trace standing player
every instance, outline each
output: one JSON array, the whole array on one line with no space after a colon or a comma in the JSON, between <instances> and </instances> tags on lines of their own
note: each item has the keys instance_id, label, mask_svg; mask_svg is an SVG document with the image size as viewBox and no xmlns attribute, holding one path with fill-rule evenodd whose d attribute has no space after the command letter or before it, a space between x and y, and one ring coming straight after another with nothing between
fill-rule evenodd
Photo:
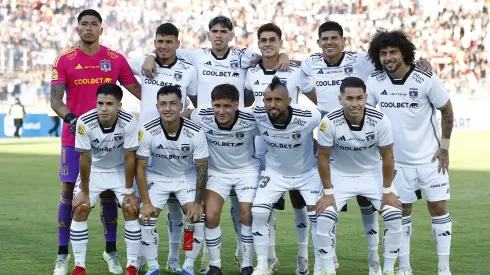
<instances>
[{"instance_id":1,"label":"standing player","mask_svg":"<svg viewBox=\"0 0 490 275\"><path fill-rule=\"evenodd\" d=\"M251 65L252 61L256 59L256 55L245 49L240 49L229 47L229 43L234 39L234 27L232 21L228 18L224 16L218 16L210 20L208 25L209 29L207 37L211 44L212 48L204 48L192 50L181 49L177 50L177 57L182 58L196 67L198 74L198 85L199 89L197 98L190 97L195 107L199 107L211 104L211 92L215 86L226 83L234 85L239 90L240 94L239 107L244 107L244 85L246 69ZM234 191L230 195L232 220L234 225L237 241L236 259L241 258L242 251L239 242L240 238L241 226L239 206L238 200ZM156 53L151 53L152 58L147 58L142 68L142 74L151 79L156 73L156 65L154 60L156 57ZM286 70L289 64L289 60L286 54L281 54L276 67L281 70ZM205 248L201 265L201 273L206 274L209 263L209 256Z\"/></svg>"},{"instance_id":2,"label":"standing player","mask_svg":"<svg viewBox=\"0 0 490 275\"><path fill-rule=\"evenodd\" d=\"M138 138L137 122L135 117L121 109L122 90L117 84L104 84L98 88L96 93L97 101L97 108L80 116L77 122L77 129L75 145L75 150L80 153L80 172L74 192L73 209L73 218L70 229L70 235L75 261L75 268L71 275L86 275L85 261L88 241L88 227L87 220L90 212L100 193L109 190L114 192L118 201L121 205L125 221L125 239L127 247L127 261L126 275L137 275L136 265L141 237L141 231L138 219L138 202L133 190L133 181L135 173L135 153L138 147Z\"/></svg>"},{"instance_id":3,"label":"standing player","mask_svg":"<svg viewBox=\"0 0 490 275\"><path fill-rule=\"evenodd\" d=\"M275 76L279 78L282 83L286 85L289 92L292 104L297 104L299 91L303 93L316 105L316 92L310 81L307 77L300 78L300 72L301 70L297 64L291 62L287 71L278 71L274 69L279 59L279 52L282 45L282 31L278 26L272 23L268 23L260 27L257 32L258 40L258 44L262 57L260 63L248 69L245 81L245 100L252 99L244 104L247 106L252 105L254 100L257 106L263 106L263 94L267 87ZM298 191L289 191L295 214L295 225L298 238L298 264L297 269L300 273L308 269L308 242L309 224L307 212L303 199ZM272 209L269 221L271 239L269 253L269 262L270 272L278 268L277 259L275 251L275 239L276 219L275 210ZM265 162L264 155L267 149L264 139L260 135L255 138L255 155L260 158L262 166L261 170L265 169Z\"/></svg>"},{"instance_id":4,"label":"standing player","mask_svg":"<svg viewBox=\"0 0 490 275\"><path fill-rule=\"evenodd\" d=\"M181 59L177 58L176 53L177 49L180 45L179 36L179 31L172 23L166 23L161 25L157 28L154 42L155 50L157 57L155 60L157 64L157 76L152 79L148 78L141 73L141 67L145 60L145 56L129 60L129 62L132 72L140 77L142 84L141 104L140 111L139 126L153 118L158 116L158 111L155 107L156 103L156 95L159 89L164 86L175 86L181 90L183 101L189 96L194 99L197 94L197 73L195 67ZM166 271L176 274L180 274L181 270L179 260L179 253L181 238L181 232L184 218L180 204L173 193L167 202L168 212L168 222L169 250Z\"/></svg>"},{"instance_id":5,"label":"standing player","mask_svg":"<svg viewBox=\"0 0 490 275\"><path fill-rule=\"evenodd\" d=\"M400 254L400 266L396 275L412 275L409 258L410 252L410 240L412 233L411 215L412 203L417 200L414 191L420 187L427 199L427 204L432 220L432 231L436 244L439 259L438 268L439 275L450 275L449 260L451 241L452 223L446 204L450 196L448 169L449 159L448 149L453 125L453 110L449 97L438 77L432 73L424 72L417 66L413 65L416 48L401 31L379 32L373 37L369 49L369 55L377 71L368 78L368 103L373 106L379 105L381 110L391 119L394 135L395 147L394 151L395 163L395 172L394 183L403 204L403 233ZM436 109L441 111L442 140L439 133L436 116Z\"/></svg>"},{"instance_id":6,"label":"standing player","mask_svg":"<svg viewBox=\"0 0 490 275\"><path fill-rule=\"evenodd\" d=\"M272 204L280 198L284 192L291 190L298 190L304 198L309 211L314 212L318 196L322 188L313 149L313 129L317 127L320 121L320 114L317 109L294 105L290 106L290 98L287 88L278 77L274 77L264 93L264 107L257 106L254 110L254 116L257 122L268 149L265 155L267 165L261 176L257 193L252 208L253 221L252 226L254 245L257 256L257 266L253 275L270 274L268 266L269 231L267 220L272 208ZM314 242L315 249L325 249L317 246L317 242ZM300 274L309 274L307 269ZM316 235L316 231L312 229L312 235Z\"/></svg>"},{"instance_id":7,"label":"standing player","mask_svg":"<svg viewBox=\"0 0 490 275\"><path fill-rule=\"evenodd\" d=\"M324 188L324 194L317 204L318 220L325 219L328 226L318 230L317 241L327 248L326 253L321 253L322 264L318 268L321 274L335 274L335 266L332 252L335 251L335 240L337 217L337 209L341 209L350 198L361 195L369 199L381 214L385 224L385 230L383 235L384 253L384 262L383 275L394 275L394 267L400 245L401 231L401 204L392 185L394 171L393 148L393 137L390 122L386 116L370 107L366 107L366 87L363 81L356 77L348 77L341 82L339 100L342 106L322 118L318 134L318 165ZM369 263L369 275L382 275L379 266L372 267L372 263ZM334 160L329 161L332 155Z\"/></svg>"},{"instance_id":8,"label":"standing player","mask_svg":"<svg viewBox=\"0 0 490 275\"><path fill-rule=\"evenodd\" d=\"M118 81L136 97L140 98L140 85L134 77L125 58L120 54L109 49L99 44L99 38L102 33L102 18L97 11L89 9L81 12L78 17L78 25L76 29L81 40L79 48L74 48L58 56L53 64L50 98L51 107L64 121L62 136L62 143L60 167L60 179L63 183L61 198L58 211L58 256L53 273L55 275L66 275L68 271L68 264L70 260L68 249L72 208L72 198L74 186L79 172L79 153L74 150L75 141L74 137L78 116L83 114L96 107L96 91L99 86L110 83L114 84ZM110 273L121 274L122 269L119 263L116 247L117 231L117 216L118 212L114 194L110 191L101 193L101 220L103 224L106 242L106 248L103 254L103 258L108 264ZM66 90L66 105L62 100Z\"/></svg>"},{"instance_id":9,"label":"standing player","mask_svg":"<svg viewBox=\"0 0 490 275\"><path fill-rule=\"evenodd\" d=\"M170 193L174 193L190 221L196 222L194 234L193 250L187 252L182 272L185 275L193 275L194 263L200 250L203 241L204 229L203 202L208 176L208 148L204 131L195 123L179 116L182 111L182 95L180 89L174 86L166 86L157 91L157 106L160 116L145 123L139 133L140 146L137 152L136 179L141 198L142 206L140 211L142 218L142 234L143 254L148 262L148 268L147 275L154 275L159 274L158 256L158 247L159 239L157 231L157 222L158 216L168 200ZM148 168L148 159L151 155L153 164Z\"/></svg>"},{"instance_id":10,"label":"standing player","mask_svg":"<svg viewBox=\"0 0 490 275\"><path fill-rule=\"evenodd\" d=\"M205 231L205 237L210 256L210 269L206 274L211 275L222 275L220 254L222 237L220 225L220 217L224 203L233 188L236 193L240 204L241 228L241 243L244 251L241 269L241 275L250 275L253 271L252 262L254 254L252 230L252 204L258 184L260 163L254 156L253 144L255 135L260 134L251 109L239 108L239 90L231 84L220 84L214 88L211 94L212 100L212 106L203 106L192 112L191 119L202 127L206 134L210 153L209 166L209 177L205 199L206 226Z\"/></svg>"}]
</instances>

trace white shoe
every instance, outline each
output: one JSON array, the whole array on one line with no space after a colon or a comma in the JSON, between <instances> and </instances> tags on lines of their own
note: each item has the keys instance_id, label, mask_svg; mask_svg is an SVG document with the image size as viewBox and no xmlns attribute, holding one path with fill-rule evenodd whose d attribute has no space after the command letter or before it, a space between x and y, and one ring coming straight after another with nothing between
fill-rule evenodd
<instances>
[{"instance_id":1,"label":"white shoe","mask_svg":"<svg viewBox=\"0 0 490 275\"><path fill-rule=\"evenodd\" d=\"M182 273L182 269L181 268L178 260L174 258L172 258L167 261L167 266L166 264L165 271L166 271L171 274L180 274Z\"/></svg>"},{"instance_id":2,"label":"white shoe","mask_svg":"<svg viewBox=\"0 0 490 275\"><path fill-rule=\"evenodd\" d=\"M268 262L269 269L269 273L272 274L277 271L280 265L278 258L277 257L274 259L269 259Z\"/></svg>"},{"instance_id":3,"label":"white shoe","mask_svg":"<svg viewBox=\"0 0 490 275\"><path fill-rule=\"evenodd\" d=\"M298 257L297 262L296 275L305 275L309 274L309 269L308 260L303 257Z\"/></svg>"},{"instance_id":4,"label":"white shoe","mask_svg":"<svg viewBox=\"0 0 490 275\"><path fill-rule=\"evenodd\" d=\"M382 275L382 272L380 267L380 263L376 261L373 261L369 262L369 275Z\"/></svg>"},{"instance_id":5,"label":"white shoe","mask_svg":"<svg viewBox=\"0 0 490 275\"><path fill-rule=\"evenodd\" d=\"M395 275L412 275L412 270L410 268L404 267L400 267L398 268L397 269Z\"/></svg>"},{"instance_id":6,"label":"white shoe","mask_svg":"<svg viewBox=\"0 0 490 275\"><path fill-rule=\"evenodd\" d=\"M68 265L70 261L71 257L69 253L66 258L63 260L61 260L59 259L55 261L55 267L53 271L53 275L67 275L68 271Z\"/></svg>"},{"instance_id":7,"label":"white shoe","mask_svg":"<svg viewBox=\"0 0 490 275\"><path fill-rule=\"evenodd\" d=\"M316 267L314 271L314 275L334 275L337 273L335 272L328 272L325 268L321 267Z\"/></svg>"},{"instance_id":8,"label":"white shoe","mask_svg":"<svg viewBox=\"0 0 490 275\"><path fill-rule=\"evenodd\" d=\"M205 275L209 270L210 261L210 257L209 253L207 253L203 251L203 253L201 259L201 264L200 268L199 273Z\"/></svg>"},{"instance_id":9,"label":"white shoe","mask_svg":"<svg viewBox=\"0 0 490 275\"><path fill-rule=\"evenodd\" d=\"M449 267L445 267L443 268L439 268L438 273L438 275L451 275L451 273L449 269Z\"/></svg>"},{"instance_id":10,"label":"white shoe","mask_svg":"<svg viewBox=\"0 0 490 275\"><path fill-rule=\"evenodd\" d=\"M255 271L251 274L254 275L270 275L269 271L265 269L261 269L263 268L257 266L254 270Z\"/></svg>"},{"instance_id":11,"label":"white shoe","mask_svg":"<svg viewBox=\"0 0 490 275\"><path fill-rule=\"evenodd\" d=\"M119 261L117 252L114 252L108 253L105 251L104 250L102 257L103 259L108 265L109 272L113 274L122 274L123 272L122 268Z\"/></svg>"}]
</instances>

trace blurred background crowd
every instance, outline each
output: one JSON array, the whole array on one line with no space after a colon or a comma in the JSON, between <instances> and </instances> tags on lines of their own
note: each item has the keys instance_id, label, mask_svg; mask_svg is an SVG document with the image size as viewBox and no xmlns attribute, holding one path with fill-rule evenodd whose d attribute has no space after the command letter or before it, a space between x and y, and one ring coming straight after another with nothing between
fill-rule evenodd
<instances>
[{"instance_id":1,"label":"blurred background crowd","mask_svg":"<svg viewBox=\"0 0 490 275\"><path fill-rule=\"evenodd\" d=\"M154 30L162 22L173 22L180 30L182 47L193 48L210 45L206 38L207 24L212 17L220 14L231 17L235 23L235 46L248 48L258 53L256 31L263 23L274 22L283 29L283 49L294 60L304 60L309 54L320 51L316 42L318 25L328 20L334 20L342 24L348 41L346 50L366 52L371 37L378 28L401 29L410 35L418 50L417 57L428 58L449 92L465 95L472 99L490 99L487 71L490 54L490 29L488 7L490 0L327 0L177 0L173 1L155 0L5 0L0 3L0 102L9 103L18 96L25 105L47 105L49 98L50 67L54 59L62 50L70 48L78 39L75 29L77 16L80 11L87 8L97 9L104 19L104 33L101 39L102 44L122 53L128 58L145 54L153 49Z\"/></svg>"}]
</instances>

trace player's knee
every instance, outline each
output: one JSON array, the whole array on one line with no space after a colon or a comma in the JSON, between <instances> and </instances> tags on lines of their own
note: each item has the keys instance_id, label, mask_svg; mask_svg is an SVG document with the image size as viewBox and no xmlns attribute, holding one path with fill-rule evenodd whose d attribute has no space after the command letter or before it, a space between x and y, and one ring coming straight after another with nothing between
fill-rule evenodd
<instances>
[{"instance_id":1,"label":"player's knee","mask_svg":"<svg viewBox=\"0 0 490 275\"><path fill-rule=\"evenodd\" d=\"M371 203L366 197L362 196L356 196L356 198L358 205L362 207L366 207L372 205Z\"/></svg>"},{"instance_id":2,"label":"player's knee","mask_svg":"<svg viewBox=\"0 0 490 275\"><path fill-rule=\"evenodd\" d=\"M62 195L69 197L73 196L74 189L75 185L75 183L73 183L63 182L62 187Z\"/></svg>"},{"instance_id":3,"label":"player's knee","mask_svg":"<svg viewBox=\"0 0 490 275\"><path fill-rule=\"evenodd\" d=\"M435 216L440 216L444 215L448 213L446 202L447 201L441 201L429 202L429 201L427 202L430 214L434 217Z\"/></svg>"},{"instance_id":4,"label":"player's knee","mask_svg":"<svg viewBox=\"0 0 490 275\"><path fill-rule=\"evenodd\" d=\"M74 220L79 221L86 221L90 212L91 208L87 205L85 204L81 204L83 205L79 205L73 209L73 216Z\"/></svg>"},{"instance_id":5,"label":"player's knee","mask_svg":"<svg viewBox=\"0 0 490 275\"><path fill-rule=\"evenodd\" d=\"M412 204L410 203L403 203L402 206L402 215L405 216L410 216L412 212Z\"/></svg>"},{"instance_id":6,"label":"player's knee","mask_svg":"<svg viewBox=\"0 0 490 275\"><path fill-rule=\"evenodd\" d=\"M394 207L390 206L385 206L381 215L384 221L386 229L393 231L397 231L396 232L401 230L402 222L401 223L402 215L402 211Z\"/></svg>"},{"instance_id":7,"label":"player's knee","mask_svg":"<svg viewBox=\"0 0 490 275\"><path fill-rule=\"evenodd\" d=\"M241 222L246 226L250 226L252 222L252 213L251 209L241 209L240 214Z\"/></svg>"},{"instance_id":8,"label":"player's knee","mask_svg":"<svg viewBox=\"0 0 490 275\"><path fill-rule=\"evenodd\" d=\"M334 234L336 233L332 231L336 224L338 219L338 215L333 206L330 206L327 208L317 216L317 234L323 235L331 233Z\"/></svg>"},{"instance_id":9,"label":"player's knee","mask_svg":"<svg viewBox=\"0 0 490 275\"><path fill-rule=\"evenodd\" d=\"M253 223L265 223L269 218L270 213L272 209L272 204L254 204L252 207L252 217Z\"/></svg>"},{"instance_id":10,"label":"player's knee","mask_svg":"<svg viewBox=\"0 0 490 275\"><path fill-rule=\"evenodd\" d=\"M206 225L213 225L217 226L219 224L220 220L221 213L219 211L213 210L206 210L205 216L206 220Z\"/></svg>"}]
</instances>

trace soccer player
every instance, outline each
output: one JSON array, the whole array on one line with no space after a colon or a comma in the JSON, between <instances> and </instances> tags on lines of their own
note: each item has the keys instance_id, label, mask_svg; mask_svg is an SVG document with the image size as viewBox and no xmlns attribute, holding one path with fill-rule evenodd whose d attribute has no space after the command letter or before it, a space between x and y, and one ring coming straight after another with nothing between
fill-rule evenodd
<instances>
[{"instance_id":1,"label":"soccer player","mask_svg":"<svg viewBox=\"0 0 490 275\"><path fill-rule=\"evenodd\" d=\"M73 202L73 218L70 229L70 235L75 261L75 268L71 275L86 275L85 261L88 241L88 227L87 220L91 209L95 204L100 193L109 190L114 192L119 203L122 207L123 214L125 221L125 239L127 247L127 262L126 275L137 275L136 265L141 237L141 231L138 219L138 202L133 190L133 181L135 173L135 153L138 147L138 131L136 118L132 115L121 109L121 101L123 94L121 87L115 84L104 84L98 88L96 94L97 108L84 114L77 119L75 150L80 153L80 174L77 179Z\"/></svg>"},{"instance_id":2,"label":"soccer player","mask_svg":"<svg viewBox=\"0 0 490 275\"><path fill-rule=\"evenodd\" d=\"M259 28L257 32L258 40L258 46L262 56L261 61L257 64L248 69L245 81L245 96L246 106L252 105L254 101L257 106L264 106L263 99L264 91L271 82L274 76L279 77L282 83L286 85L290 94L291 104L297 104L299 91L305 95L316 105L316 92L310 81L307 77L300 78L300 67L294 63L290 62L288 71L279 71L274 69L279 59L279 52L282 45L282 31L278 26L272 23L267 23ZM307 212L304 201L299 192L295 191L289 191L295 214L295 225L299 244L297 273L302 274L308 269L308 242L309 224ZM275 251L275 236L276 220L275 210L272 209L269 223L271 242L270 240L269 261L270 272L277 268L277 259ZM260 136L255 137L255 154L261 161L262 166L261 170L265 169L265 162L264 155L267 149L264 139Z\"/></svg>"},{"instance_id":3,"label":"soccer player","mask_svg":"<svg viewBox=\"0 0 490 275\"><path fill-rule=\"evenodd\" d=\"M267 145L267 150L265 157L267 165L261 176L258 189L253 203L252 210L253 219L252 226L254 246L257 256L257 266L253 275L270 274L268 266L269 228L267 221L272 208L272 204L278 200L284 192L291 190L298 190L305 200L308 210L314 213L316 203L320 192L322 188L313 149L313 129L317 127L320 121L320 112L315 108L306 107L295 105L290 105L291 98L287 86L282 83L278 77L274 77L264 93L264 107L258 106L254 107L254 116L258 124L259 129ZM312 234L316 234L316 228L314 224ZM314 241L315 249L323 249L322 247L318 247Z\"/></svg>"},{"instance_id":4,"label":"soccer player","mask_svg":"<svg viewBox=\"0 0 490 275\"><path fill-rule=\"evenodd\" d=\"M142 218L142 235L143 253L148 263L147 275L159 274L158 255L158 247L159 239L157 231L157 223L158 215L165 205L171 192L175 194L187 216L188 220L195 223L193 247L192 251L187 251L182 274L187 275L193 275L194 263L202 244L204 231L203 201L208 177L208 147L204 131L195 123L179 116L182 111L182 95L181 90L174 86L164 86L156 94L159 116L143 124L139 132L140 146L136 154L136 180L140 194L142 205L140 211ZM148 159L151 155L153 164L148 168Z\"/></svg>"},{"instance_id":5,"label":"soccer player","mask_svg":"<svg viewBox=\"0 0 490 275\"><path fill-rule=\"evenodd\" d=\"M89 9L81 12L78 16L78 25L76 29L81 40L79 48L74 48L59 55L55 60L52 71L50 99L51 108L64 120L62 135L62 144L60 162L60 181L63 182L61 198L58 211L58 255L53 273L55 275L66 275L68 271L68 265L70 258L68 251L68 246L70 235L70 226L72 218L72 199L74 187L79 171L79 153L74 150L76 125L78 117L96 107L96 89L103 84L114 84L118 81L135 96L139 99L141 91L139 84L133 75L126 60L122 55L99 44L99 38L103 32L101 15L96 11ZM119 263L116 247L117 231L117 206L113 192L102 192L100 196L101 212L101 220L103 224L106 242L106 248L103 254L103 258L108 264L110 273L122 274L122 269ZM66 105L62 100L66 90Z\"/></svg>"},{"instance_id":6,"label":"soccer player","mask_svg":"<svg viewBox=\"0 0 490 275\"><path fill-rule=\"evenodd\" d=\"M158 64L157 71L157 76L152 79L141 74L141 68L145 58L144 56L129 60L129 62L132 72L140 77L142 84L139 126L153 118L158 116L158 112L155 107L156 103L156 95L159 89L164 86L174 86L180 89L182 94L182 98L185 99L189 96L194 99L197 94L197 72L194 66L181 59L177 58L176 53L177 49L180 45L179 36L179 30L172 23L164 23L157 28L154 42L155 50L157 57L154 61ZM172 194L167 202L168 214L168 221L169 251L167 263L165 270L173 274L180 274L181 270L179 259L179 253L181 238L181 233L184 219L182 210L180 205L174 194Z\"/></svg>"},{"instance_id":7,"label":"soccer player","mask_svg":"<svg viewBox=\"0 0 490 275\"><path fill-rule=\"evenodd\" d=\"M432 231L436 244L439 259L438 266L438 275L450 275L449 260L451 241L452 223L446 204L446 200L450 199L450 192L448 171L449 159L449 146L453 123L453 114L452 105L448 95L437 75L422 70L417 66L413 64L416 48L402 31L380 31L373 37L368 52L371 59L377 71L370 76L367 83L368 103L373 106L379 105L380 109L390 118L392 125L395 145L394 149L395 171L394 184L400 196L403 207L402 229L403 233L400 251L400 265L396 275L412 275L409 258L410 252L410 240L412 233L411 213L412 203L417 200L414 191L420 187L426 196L428 209L432 219ZM442 139L439 133L436 116L436 109L441 111Z\"/></svg>"},{"instance_id":8,"label":"soccer player","mask_svg":"<svg viewBox=\"0 0 490 275\"><path fill-rule=\"evenodd\" d=\"M386 115L370 107L366 107L366 87L363 81L356 77L348 77L341 81L339 102L343 105L322 118L318 133L318 167L324 187L323 195L317 205L318 220L323 219L327 221L327 227L319 228L317 235L317 242L328 249L320 255L322 263L318 268L321 274L335 274L335 266L332 252L335 251L335 240L337 217L337 209L341 209L350 198L361 195L369 199L376 209L380 212L385 224L385 230L383 235L384 255L384 262L383 275L394 275L394 267L400 245L401 231L401 204L392 185L394 171L393 148L393 137L390 122ZM378 262L369 262L369 275L382 275Z\"/></svg>"},{"instance_id":9,"label":"soccer player","mask_svg":"<svg viewBox=\"0 0 490 275\"><path fill-rule=\"evenodd\" d=\"M191 50L181 49L177 49L177 57L182 58L196 67L198 74L198 86L199 88L197 98L190 97L195 107L200 107L203 105L211 105L211 93L214 87L220 84L228 83L234 85L239 90L240 94L239 107L244 107L244 85L246 70L258 56L245 49L240 49L229 47L229 43L234 39L234 27L230 18L223 16L217 16L209 21L209 30L207 37L211 44L211 48L203 48ZM241 229L240 212L239 202L234 191L230 195L232 222L233 220L237 241L237 249L235 257L238 263L242 255L241 246L239 242ZM156 73L156 65L154 60L156 57L156 52L149 54L154 58L147 58L142 68L143 75L152 78ZM289 63L289 59L286 54L282 53L275 67L280 70L287 70ZM201 266L201 273L205 274L209 265L209 256L204 245L204 251Z\"/></svg>"},{"instance_id":10,"label":"soccer player","mask_svg":"<svg viewBox=\"0 0 490 275\"><path fill-rule=\"evenodd\" d=\"M260 163L254 156L253 144L255 135L259 135L257 124L253 116L253 110L248 108L239 108L239 90L231 84L220 84L214 88L211 94L212 100L212 106L203 106L193 111L190 119L202 127L206 134L210 153L209 164L209 178L205 198L205 210L206 218L205 237L210 256L210 268L207 275L222 275L220 254L222 239L220 224L220 218L223 205L233 188L236 193L240 204L241 224L241 242L244 251L241 269L241 275L251 275L253 271L252 262L254 254L252 230L252 204L258 184Z\"/></svg>"}]
</instances>

